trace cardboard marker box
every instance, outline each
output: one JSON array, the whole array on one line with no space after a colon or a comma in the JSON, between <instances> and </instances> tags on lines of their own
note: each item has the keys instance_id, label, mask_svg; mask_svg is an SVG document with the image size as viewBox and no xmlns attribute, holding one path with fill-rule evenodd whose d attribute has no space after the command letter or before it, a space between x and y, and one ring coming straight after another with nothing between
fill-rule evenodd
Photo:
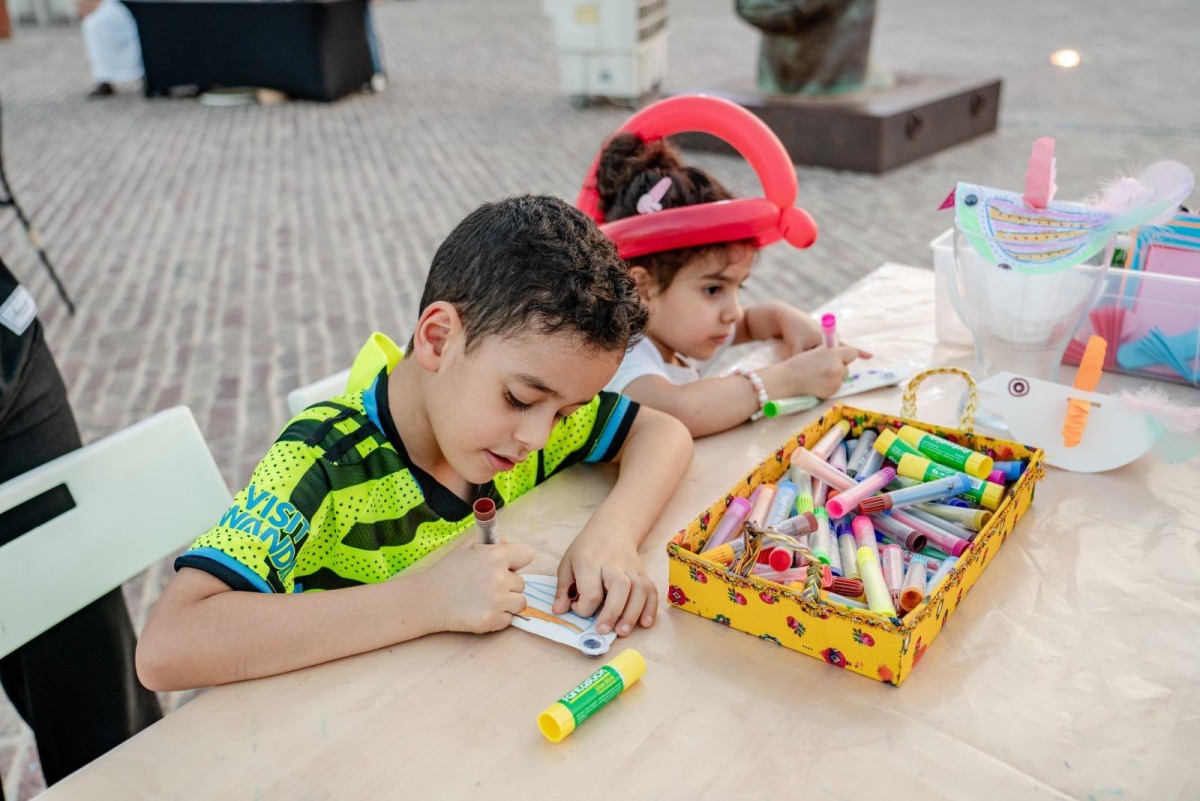
<instances>
[{"instance_id":1,"label":"cardboard marker box","mask_svg":"<svg viewBox=\"0 0 1200 801\"><path fill-rule=\"evenodd\" d=\"M668 543L669 569L668 601L676 607L865 676L897 686L904 681L993 558L1031 504L1035 483L1043 477L1041 449L1031 450L1020 444L838 405L779 447ZM935 594L901 619L806 599L801 592L752 575L745 578L729 573L724 566L698 558L709 536L734 496L748 497L760 483L774 483L786 477L791 453L798 446L816 443L827 430L844 418L852 425L848 439L857 437L865 429L897 429L908 424L1005 461L1022 460L1029 464L1019 480L1009 483L997 510Z\"/></svg>"}]
</instances>

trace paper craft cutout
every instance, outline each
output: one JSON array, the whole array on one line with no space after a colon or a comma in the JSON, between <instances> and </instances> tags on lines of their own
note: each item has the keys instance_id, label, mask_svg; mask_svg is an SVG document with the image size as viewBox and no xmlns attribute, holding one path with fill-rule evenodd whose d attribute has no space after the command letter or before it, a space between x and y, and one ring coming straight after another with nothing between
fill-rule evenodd
<instances>
[{"instance_id":1,"label":"paper craft cutout","mask_svg":"<svg viewBox=\"0 0 1200 801\"><path fill-rule=\"evenodd\" d=\"M1086 347L1084 343L1088 336L1095 335L1103 338L1109 345L1105 352L1104 369L1112 369L1118 366L1117 354L1119 346L1134 332L1137 323L1135 315L1120 306L1105 306L1093 310L1089 313L1090 331L1086 325L1079 336L1068 344L1062 361L1067 364L1079 364L1084 354Z\"/></svg>"},{"instance_id":2,"label":"paper craft cutout","mask_svg":"<svg viewBox=\"0 0 1200 801\"><path fill-rule=\"evenodd\" d=\"M1115 397L1005 372L1000 372L978 383L981 404L1000 414L1015 439L1044 449L1048 464L1076 472L1102 472L1120 467L1142 456L1155 442L1156 434L1149 421ZM1091 406L1085 428L1076 447L1067 447L1063 441L1062 430L1070 399L1089 402Z\"/></svg>"},{"instance_id":3,"label":"paper craft cutout","mask_svg":"<svg viewBox=\"0 0 1200 801\"><path fill-rule=\"evenodd\" d=\"M838 399L874 390L879 388L896 385L910 377L919 367L909 361L903 361L887 367L872 368L864 370L852 371L844 381L842 387L829 399Z\"/></svg>"},{"instance_id":4,"label":"paper craft cutout","mask_svg":"<svg viewBox=\"0 0 1200 801\"><path fill-rule=\"evenodd\" d=\"M1107 351L1107 342L1101 337L1092 335L1087 345L1073 384L1074 389L1092 392L1100 380ZM1091 402L1074 397L1069 397L1067 414L1062 429L1063 445L1068 448L1074 448L1079 444L1086 429L1091 409Z\"/></svg>"},{"instance_id":5,"label":"paper craft cutout","mask_svg":"<svg viewBox=\"0 0 1200 801\"><path fill-rule=\"evenodd\" d=\"M1029 207L1040 210L1045 209L1056 193L1056 160L1054 156L1055 140L1051 137L1044 137L1035 141L1026 173L1024 201Z\"/></svg>"},{"instance_id":6,"label":"paper craft cutout","mask_svg":"<svg viewBox=\"0 0 1200 801\"><path fill-rule=\"evenodd\" d=\"M555 615L552 610L557 588L557 580L555 576L521 574L525 584L526 609L514 617L512 626L542 637L573 647L588 656L597 657L607 652L616 638L615 632L601 634L596 631L594 617L584 617L569 611L561 615Z\"/></svg>"},{"instance_id":7,"label":"paper craft cutout","mask_svg":"<svg viewBox=\"0 0 1200 801\"><path fill-rule=\"evenodd\" d=\"M1045 208L1034 208L1018 193L962 182L957 185L954 195L956 225L982 257L1000 266L1024 272L1051 272L1079 265L1100 252L1117 233L1148 224L1165 214L1170 215L1191 192L1194 177L1188 168L1176 162L1157 162L1135 178L1118 180L1119 190L1107 190L1096 205L1047 200Z\"/></svg>"}]
</instances>

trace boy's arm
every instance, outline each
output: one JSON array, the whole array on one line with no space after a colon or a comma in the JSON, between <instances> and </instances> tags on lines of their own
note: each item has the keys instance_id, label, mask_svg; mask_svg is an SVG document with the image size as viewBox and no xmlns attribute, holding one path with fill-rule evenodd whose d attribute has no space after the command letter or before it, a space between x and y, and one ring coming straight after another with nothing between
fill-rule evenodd
<instances>
[{"instance_id":1,"label":"boy's arm","mask_svg":"<svg viewBox=\"0 0 1200 801\"><path fill-rule=\"evenodd\" d=\"M652 626L657 608L657 593L638 556L638 548L678 484L691 459L693 447L689 432L675 419L651 408L640 408L617 458L621 466L616 484L566 552L558 570L558 592L553 609L558 614L570 609L588 617L604 606L597 619L597 628L604 634L615 628L621 636L629 634L637 624ZM577 588L577 599L567 596L572 584Z\"/></svg>"},{"instance_id":2,"label":"boy's arm","mask_svg":"<svg viewBox=\"0 0 1200 801\"><path fill-rule=\"evenodd\" d=\"M139 679L150 689L161 691L180 690L273 675L398 643L440 630L491 631L505 627L524 605L523 580L513 572L531 562L532 550L521 544L486 546L476 543L454 550L425 573L398 576L381 583L322 592L283 594L236 591L205 571L185 567L175 576L155 607L139 641L136 658Z\"/></svg>"},{"instance_id":3,"label":"boy's arm","mask_svg":"<svg viewBox=\"0 0 1200 801\"><path fill-rule=\"evenodd\" d=\"M757 395L750 381L738 375L700 380L677 386L661 376L649 375L634 380L622 392L643 406L661 410L679 419L694 437L704 436L733 428L747 421L759 408ZM824 398L836 392L847 374L846 365L857 357L858 351L851 347L840 346L836 348L813 348L757 371L769 398L776 399L809 394Z\"/></svg>"}]
</instances>

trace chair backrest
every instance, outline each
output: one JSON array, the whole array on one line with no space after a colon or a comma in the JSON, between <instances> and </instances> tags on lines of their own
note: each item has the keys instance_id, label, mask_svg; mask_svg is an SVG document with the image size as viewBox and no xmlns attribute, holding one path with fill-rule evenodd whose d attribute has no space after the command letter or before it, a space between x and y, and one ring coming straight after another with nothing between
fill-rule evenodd
<instances>
[{"instance_id":1,"label":"chair backrest","mask_svg":"<svg viewBox=\"0 0 1200 801\"><path fill-rule=\"evenodd\" d=\"M67 491L75 506L0 547L0 657L7 654L157 561L182 548L217 521L233 500L188 407L180 406L165 410L124 430L47 463L0 485L0 515L37 496L61 500Z\"/></svg>"},{"instance_id":2,"label":"chair backrest","mask_svg":"<svg viewBox=\"0 0 1200 801\"><path fill-rule=\"evenodd\" d=\"M287 401L290 414L294 416L312 404L337 396L344 392L350 373L349 368L308 385L294 390L288 394Z\"/></svg>"}]
</instances>

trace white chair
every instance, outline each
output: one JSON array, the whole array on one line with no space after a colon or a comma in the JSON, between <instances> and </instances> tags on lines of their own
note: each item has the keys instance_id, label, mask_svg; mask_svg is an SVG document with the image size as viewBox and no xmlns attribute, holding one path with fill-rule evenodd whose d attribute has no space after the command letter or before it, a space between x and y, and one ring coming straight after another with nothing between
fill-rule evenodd
<instances>
[{"instance_id":1,"label":"white chair","mask_svg":"<svg viewBox=\"0 0 1200 801\"><path fill-rule=\"evenodd\" d=\"M68 491L76 506L0 548L0 656L6 655L152 564L187 545L189 541L214 525L233 500L189 409L181 405L158 413L146 420L0 484L0 514L46 492Z\"/></svg>"},{"instance_id":2,"label":"white chair","mask_svg":"<svg viewBox=\"0 0 1200 801\"><path fill-rule=\"evenodd\" d=\"M340 395L344 392L351 371L347 369L303 387L294 390L287 395L287 402L290 414L294 416L312 404Z\"/></svg>"}]
</instances>

